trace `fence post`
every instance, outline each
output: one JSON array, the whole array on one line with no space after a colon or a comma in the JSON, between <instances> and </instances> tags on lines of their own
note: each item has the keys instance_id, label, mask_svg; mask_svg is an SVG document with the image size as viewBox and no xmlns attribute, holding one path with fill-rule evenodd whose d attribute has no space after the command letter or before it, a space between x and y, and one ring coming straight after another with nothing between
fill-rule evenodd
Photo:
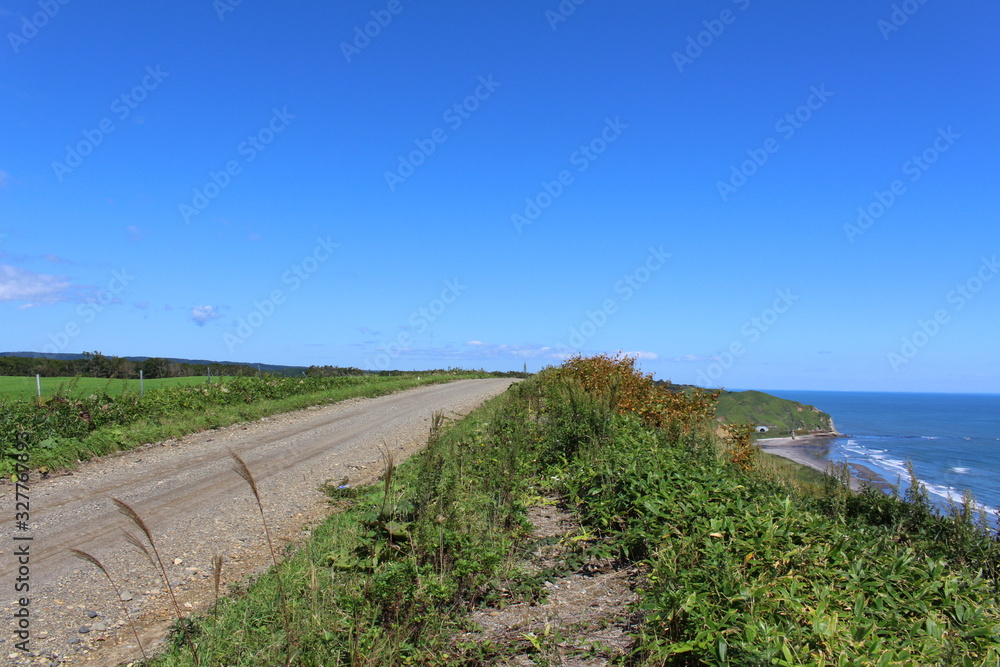
<instances>
[{"instance_id":1,"label":"fence post","mask_svg":"<svg viewBox=\"0 0 1000 667\"><path fill-rule=\"evenodd\" d=\"M144 395L144 373L142 369L140 369L140 396Z\"/></svg>"},{"instance_id":2,"label":"fence post","mask_svg":"<svg viewBox=\"0 0 1000 667\"><path fill-rule=\"evenodd\" d=\"M37 395L40 399L41 397L40 374L36 374L36 383Z\"/></svg>"}]
</instances>

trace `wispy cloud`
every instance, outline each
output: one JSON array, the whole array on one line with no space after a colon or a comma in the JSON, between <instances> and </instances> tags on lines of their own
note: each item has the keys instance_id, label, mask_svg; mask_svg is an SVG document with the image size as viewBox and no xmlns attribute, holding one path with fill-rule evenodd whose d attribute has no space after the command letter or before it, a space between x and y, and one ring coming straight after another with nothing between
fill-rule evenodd
<instances>
[{"instance_id":1,"label":"wispy cloud","mask_svg":"<svg viewBox=\"0 0 1000 667\"><path fill-rule=\"evenodd\" d=\"M194 307L191 312L191 319L199 326L203 326L208 322L212 320L217 319L221 316L212 305Z\"/></svg>"},{"instance_id":2,"label":"wispy cloud","mask_svg":"<svg viewBox=\"0 0 1000 667\"><path fill-rule=\"evenodd\" d=\"M582 351L559 346L531 343L523 344L493 343L477 339L471 339L462 344L445 344L441 345L423 344L412 340L407 345L387 343L376 343L372 341L349 343L353 347L364 348L371 352L388 354L392 359L431 360L452 362L460 365L467 364L476 364L486 361L509 361L525 362L531 360L557 364L578 355ZM642 361L651 361L661 358L658 353L650 351L631 351L624 354Z\"/></svg>"},{"instance_id":3,"label":"wispy cloud","mask_svg":"<svg viewBox=\"0 0 1000 667\"><path fill-rule=\"evenodd\" d=\"M673 358L673 362L690 363L699 363L710 362L719 360L719 356L709 355L688 354L682 356Z\"/></svg>"},{"instance_id":4,"label":"wispy cloud","mask_svg":"<svg viewBox=\"0 0 1000 667\"><path fill-rule=\"evenodd\" d=\"M10 174L7 171L0 169L0 189L7 186Z\"/></svg>"},{"instance_id":5,"label":"wispy cloud","mask_svg":"<svg viewBox=\"0 0 1000 667\"><path fill-rule=\"evenodd\" d=\"M504 358L529 359L561 359L562 357L556 348L547 345L533 344L524 344L520 345L510 344L496 344L488 343L478 340L473 340L465 342L466 350L461 351L462 356L473 358L487 358L491 359Z\"/></svg>"},{"instance_id":6,"label":"wispy cloud","mask_svg":"<svg viewBox=\"0 0 1000 667\"><path fill-rule=\"evenodd\" d=\"M66 296L66 292L73 286L71 281L65 277L39 273L5 264L0 264L0 302L17 301L27 302L24 307L28 307L44 303L53 303L63 300Z\"/></svg>"}]
</instances>

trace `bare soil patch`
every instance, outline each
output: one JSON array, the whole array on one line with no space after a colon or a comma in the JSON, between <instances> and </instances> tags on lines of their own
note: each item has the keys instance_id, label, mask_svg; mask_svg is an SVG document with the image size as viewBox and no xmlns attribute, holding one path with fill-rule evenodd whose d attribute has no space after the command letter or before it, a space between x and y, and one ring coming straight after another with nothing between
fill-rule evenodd
<instances>
[{"instance_id":1,"label":"bare soil patch","mask_svg":"<svg viewBox=\"0 0 1000 667\"><path fill-rule=\"evenodd\" d=\"M543 575L546 596L543 602L530 600L494 606L474 612L471 621L482 630L466 633L458 639L462 642L491 643L497 647L497 660L494 664L512 666L558 665L565 667L600 667L619 663L632 649L634 642L631 633L638 619L630 607L637 599L635 588L643 573L635 566L625 567L611 560L585 556L584 550L590 539L572 514L555 499L549 499L549 503L528 509L528 517L534 527L530 540L532 548L520 568L525 575Z\"/></svg>"}]
</instances>

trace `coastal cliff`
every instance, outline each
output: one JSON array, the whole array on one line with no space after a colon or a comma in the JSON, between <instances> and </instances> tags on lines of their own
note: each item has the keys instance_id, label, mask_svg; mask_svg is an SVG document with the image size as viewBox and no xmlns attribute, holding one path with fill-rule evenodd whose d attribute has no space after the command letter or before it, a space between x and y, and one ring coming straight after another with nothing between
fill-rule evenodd
<instances>
[{"instance_id":1,"label":"coastal cliff","mask_svg":"<svg viewBox=\"0 0 1000 667\"><path fill-rule=\"evenodd\" d=\"M831 416L815 407L790 400L780 398L764 392L750 390L736 392L724 391L718 399L716 417L720 425L735 423L746 423L766 430L758 435L762 437L778 437L790 435L794 431L794 435L839 435L835 427Z\"/></svg>"}]
</instances>

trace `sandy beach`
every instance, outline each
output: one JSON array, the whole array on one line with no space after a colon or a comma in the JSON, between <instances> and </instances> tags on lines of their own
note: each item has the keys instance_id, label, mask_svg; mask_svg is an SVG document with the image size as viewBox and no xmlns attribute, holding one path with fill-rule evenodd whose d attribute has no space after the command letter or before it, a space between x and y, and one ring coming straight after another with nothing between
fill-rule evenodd
<instances>
[{"instance_id":1,"label":"sandy beach","mask_svg":"<svg viewBox=\"0 0 1000 667\"><path fill-rule=\"evenodd\" d=\"M831 444L838 436L822 435L807 435L805 436L759 439L755 442L763 452L779 456L822 472L827 472L834 466L834 462L826 458ZM868 485L884 490L890 488L890 484L882 477L870 469L857 464L850 464L852 476L850 482L852 490L859 491Z\"/></svg>"}]
</instances>

